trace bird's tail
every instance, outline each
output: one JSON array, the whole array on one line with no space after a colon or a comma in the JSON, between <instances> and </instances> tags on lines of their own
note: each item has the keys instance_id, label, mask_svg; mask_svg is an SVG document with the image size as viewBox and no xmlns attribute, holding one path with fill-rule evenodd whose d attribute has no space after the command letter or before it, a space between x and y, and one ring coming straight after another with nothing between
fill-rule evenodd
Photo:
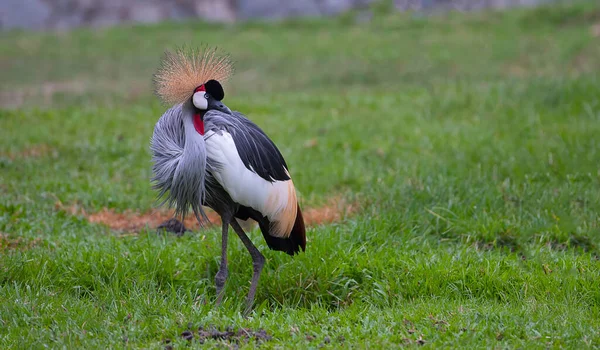
<instances>
[{"instance_id":1,"label":"bird's tail","mask_svg":"<svg viewBox=\"0 0 600 350\"><path fill-rule=\"evenodd\" d=\"M269 248L274 250L286 252L288 254L292 256L300 252L300 249L305 252L306 244L306 237L304 220L302 214L299 204L297 203L298 208L294 225L291 232L288 237L284 238L271 236L269 233L270 224L267 222L259 222L259 225Z\"/></svg>"}]
</instances>

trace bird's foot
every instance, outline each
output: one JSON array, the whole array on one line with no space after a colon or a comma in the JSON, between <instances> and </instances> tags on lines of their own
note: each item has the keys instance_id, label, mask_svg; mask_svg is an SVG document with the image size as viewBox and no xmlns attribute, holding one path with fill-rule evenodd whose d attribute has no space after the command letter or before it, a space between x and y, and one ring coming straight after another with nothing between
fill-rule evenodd
<instances>
[{"instance_id":1,"label":"bird's foot","mask_svg":"<svg viewBox=\"0 0 600 350\"><path fill-rule=\"evenodd\" d=\"M224 293L224 291L222 290L218 291L217 292L217 297L214 305L216 309L217 308L220 307L221 304L223 299Z\"/></svg>"},{"instance_id":2,"label":"bird's foot","mask_svg":"<svg viewBox=\"0 0 600 350\"><path fill-rule=\"evenodd\" d=\"M180 221L175 218L172 218L164 222L157 227L157 233L161 233L163 231L174 233L179 237L183 236L186 231L188 231L188 229L184 226L183 222Z\"/></svg>"},{"instance_id":3,"label":"bird's foot","mask_svg":"<svg viewBox=\"0 0 600 350\"><path fill-rule=\"evenodd\" d=\"M246 319L250 317L256 309L257 303L253 296L252 299L248 298L246 298L244 311L243 312L242 317Z\"/></svg>"},{"instance_id":4,"label":"bird's foot","mask_svg":"<svg viewBox=\"0 0 600 350\"><path fill-rule=\"evenodd\" d=\"M215 305L216 307L220 306L224 296L224 286L227 278L228 272L227 267L221 267L217 273L215 277L216 287L216 300Z\"/></svg>"},{"instance_id":5,"label":"bird's foot","mask_svg":"<svg viewBox=\"0 0 600 350\"><path fill-rule=\"evenodd\" d=\"M246 302L246 306L243 312L242 317L246 319L247 319L253 310L253 301L247 300Z\"/></svg>"}]
</instances>

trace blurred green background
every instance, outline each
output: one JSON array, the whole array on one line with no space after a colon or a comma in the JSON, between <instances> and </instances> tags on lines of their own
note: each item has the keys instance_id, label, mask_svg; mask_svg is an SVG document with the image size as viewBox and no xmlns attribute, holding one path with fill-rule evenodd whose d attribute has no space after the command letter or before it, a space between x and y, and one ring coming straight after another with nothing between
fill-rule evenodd
<instances>
[{"instance_id":1,"label":"blurred green background","mask_svg":"<svg viewBox=\"0 0 600 350\"><path fill-rule=\"evenodd\" d=\"M261 328L274 337L264 347L395 347L403 345L490 347L590 347L600 342L599 236L600 184L600 6L592 0L498 11L455 12L399 12L377 5L331 17L225 23L210 23L191 20L60 31L0 31L0 339L4 348L73 347L164 347L168 338L178 347L188 343L179 336L188 324ZM155 193L151 190L149 140L155 123L166 108L152 95L152 76L165 50L181 45L217 45L232 55L237 72L227 84L224 103L255 121L276 143L288 162L304 208L316 208L338 197L341 212L351 202L358 209L334 223L309 227L307 252L294 258L268 250L256 229L250 236L268 259L257 294L257 310L249 320L239 316L250 277L251 258L236 238L230 244L231 266L224 307L212 310L220 243L218 229L198 230L181 238L156 235L152 226L137 232L112 231L104 225L90 222L83 213L153 211ZM230 340L209 340L211 346L233 346ZM84 210L73 215L70 205Z\"/></svg>"}]
</instances>

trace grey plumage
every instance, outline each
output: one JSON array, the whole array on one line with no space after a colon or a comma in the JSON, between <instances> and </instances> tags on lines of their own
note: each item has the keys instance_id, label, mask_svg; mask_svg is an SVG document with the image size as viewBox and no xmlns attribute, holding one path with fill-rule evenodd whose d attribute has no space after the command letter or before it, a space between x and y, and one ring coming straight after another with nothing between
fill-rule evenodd
<instances>
[{"instance_id":1,"label":"grey plumage","mask_svg":"<svg viewBox=\"0 0 600 350\"><path fill-rule=\"evenodd\" d=\"M186 105L178 104L167 110L155 125L150 148L152 153L153 169L153 188L159 192L158 197L162 201L158 204L176 208L176 216L183 216L191 207L198 220L208 220L202 206L216 207L222 210L235 205L211 174L211 170L222 166L217 160L207 157L204 139L198 135L186 134L185 122L192 119L184 117L184 113L191 113ZM223 104L221 110L212 109L206 112L204 116L205 130L217 132L226 131L232 135L240 157L248 169L255 172L264 179L271 182L289 180L289 176L286 172L287 164L278 149L262 130L239 112L232 112ZM232 208L232 216L236 208Z\"/></svg>"},{"instance_id":2,"label":"grey plumage","mask_svg":"<svg viewBox=\"0 0 600 350\"><path fill-rule=\"evenodd\" d=\"M156 90L164 103L176 104L162 115L155 127L150 146L153 163L153 186L158 192L160 203L175 207L176 215L183 218L190 207L201 225L208 220L201 206L208 206L220 215L222 220L221 261L215 280L217 296L216 305L222 302L224 285L228 274L227 253L228 232L230 224L252 257L253 274L247 298L247 312L251 308L261 272L265 263L265 258L245 233L236 219L246 220L250 218L257 221L269 247L293 255L306 245L305 229L301 211L298 205L295 189L283 158L271 140L254 124L240 114L232 111L221 102L225 95L220 81L226 80L232 71L232 66L227 57L216 55L214 51L180 50L175 54L168 54L155 76ZM172 219L160 226L181 234L186 230L182 225L177 225L177 220Z\"/></svg>"},{"instance_id":3,"label":"grey plumage","mask_svg":"<svg viewBox=\"0 0 600 350\"><path fill-rule=\"evenodd\" d=\"M166 204L170 207L175 207L175 215L184 218L190 206L200 224L208 219L202 207L205 198L206 152L204 140L200 135L194 135L190 132L186 132L185 123L191 123L191 118L184 118L184 110L190 109L189 103L176 105L166 111L156 124L152 135L150 149L152 153L153 168L153 188L158 190L159 205Z\"/></svg>"},{"instance_id":4,"label":"grey plumage","mask_svg":"<svg viewBox=\"0 0 600 350\"><path fill-rule=\"evenodd\" d=\"M156 124L151 141L151 148L153 164L153 187L158 190L162 203L176 208L176 215L184 217L190 206L201 224L208 221L202 206L210 207L222 217L222 231L221 264L215 278L218 306L223 298L223 288L228 274L227 255L228 228L230 224L251 255L253 262L253 274L247 300L247 312L252 305L265 259L244 232L236 219L246 220L250 218L258 223L264 238L270 249L283 251L291 255L305 249L306 240L304 223L285 160L275 145L259 127L240 113L234 112L207 93L207 110L201 111L193 105L193 98L166 111ZM242 175L235 183L217 182L217 175L231 169L226 157L222 161L211 157L212 152L219 147L212 143L206 143L210 137L220 136L210 141L218 142L223 139L223 133L231 134L237 155L246 168L274 186L276 181L285 187L262 187L262 179L258 183L263 195L273 188L283 188L282 196L291 200L280 207L275 222L270 221L269 216L273 211L260 212L261 204L252 209L252 200L248 201L243 196L241 202L250 206L245 206L233 200L223 185L230 191L237 186L256 186L256 181L248 183ZM284 213L286 226L275 226ZM167 222L164 227L173 227L172 223ZM231 145L226 151L234 154Z\"/></svg>"}]
</instances>

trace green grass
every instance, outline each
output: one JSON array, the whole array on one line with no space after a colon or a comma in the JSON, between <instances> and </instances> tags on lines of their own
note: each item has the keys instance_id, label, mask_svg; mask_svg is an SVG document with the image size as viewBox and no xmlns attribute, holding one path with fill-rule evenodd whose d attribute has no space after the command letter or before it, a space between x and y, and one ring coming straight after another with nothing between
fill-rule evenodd
<instances>
[{"instance_id":1,"label":"green grass","mask_svg":"<svg viewBox=\"0 0 600 350\"><path fill-rule=\"evenodd\" d=\"M403 346L494 348L586 348L600 345L600 38L593 36L592 26L600 22L600 7L591 1L568 6L428 17L378 14L371 23L354 24L350 14L329 20L309 20L267 24L213 25L190 22L54 33L4 32L0 35L0 102L0 270L0 348L163 348L165 338L177 349L188 343L179 336L189 325L263 329L274 338L261 344L265 347L385 348ZM256 311L246 320L241 315L251 273L251 259L238 239L231 239L229 254L231 264L224 305L214 309L214 276L218 268L220 239L218 228L177 237L156 235L151 227L135 235L124 235L66 212L59 204L80 206L90 213L105 207L120 211L153 209L155 194L150 187L149 139L155 122L165 109L152 94L151 77L165 48L200 42L219 45L235 57L237 72L227 86L225 103L256 121L276 142L288 162L304 207L314 207L339 194L360 204L360 211L338 223L309 228L307 251L294 258L269 250L256 230L250 235L268 259L258 288ZM210 340L208 345L233 345L226 341Z\"/></svg>"}]
</instances>

